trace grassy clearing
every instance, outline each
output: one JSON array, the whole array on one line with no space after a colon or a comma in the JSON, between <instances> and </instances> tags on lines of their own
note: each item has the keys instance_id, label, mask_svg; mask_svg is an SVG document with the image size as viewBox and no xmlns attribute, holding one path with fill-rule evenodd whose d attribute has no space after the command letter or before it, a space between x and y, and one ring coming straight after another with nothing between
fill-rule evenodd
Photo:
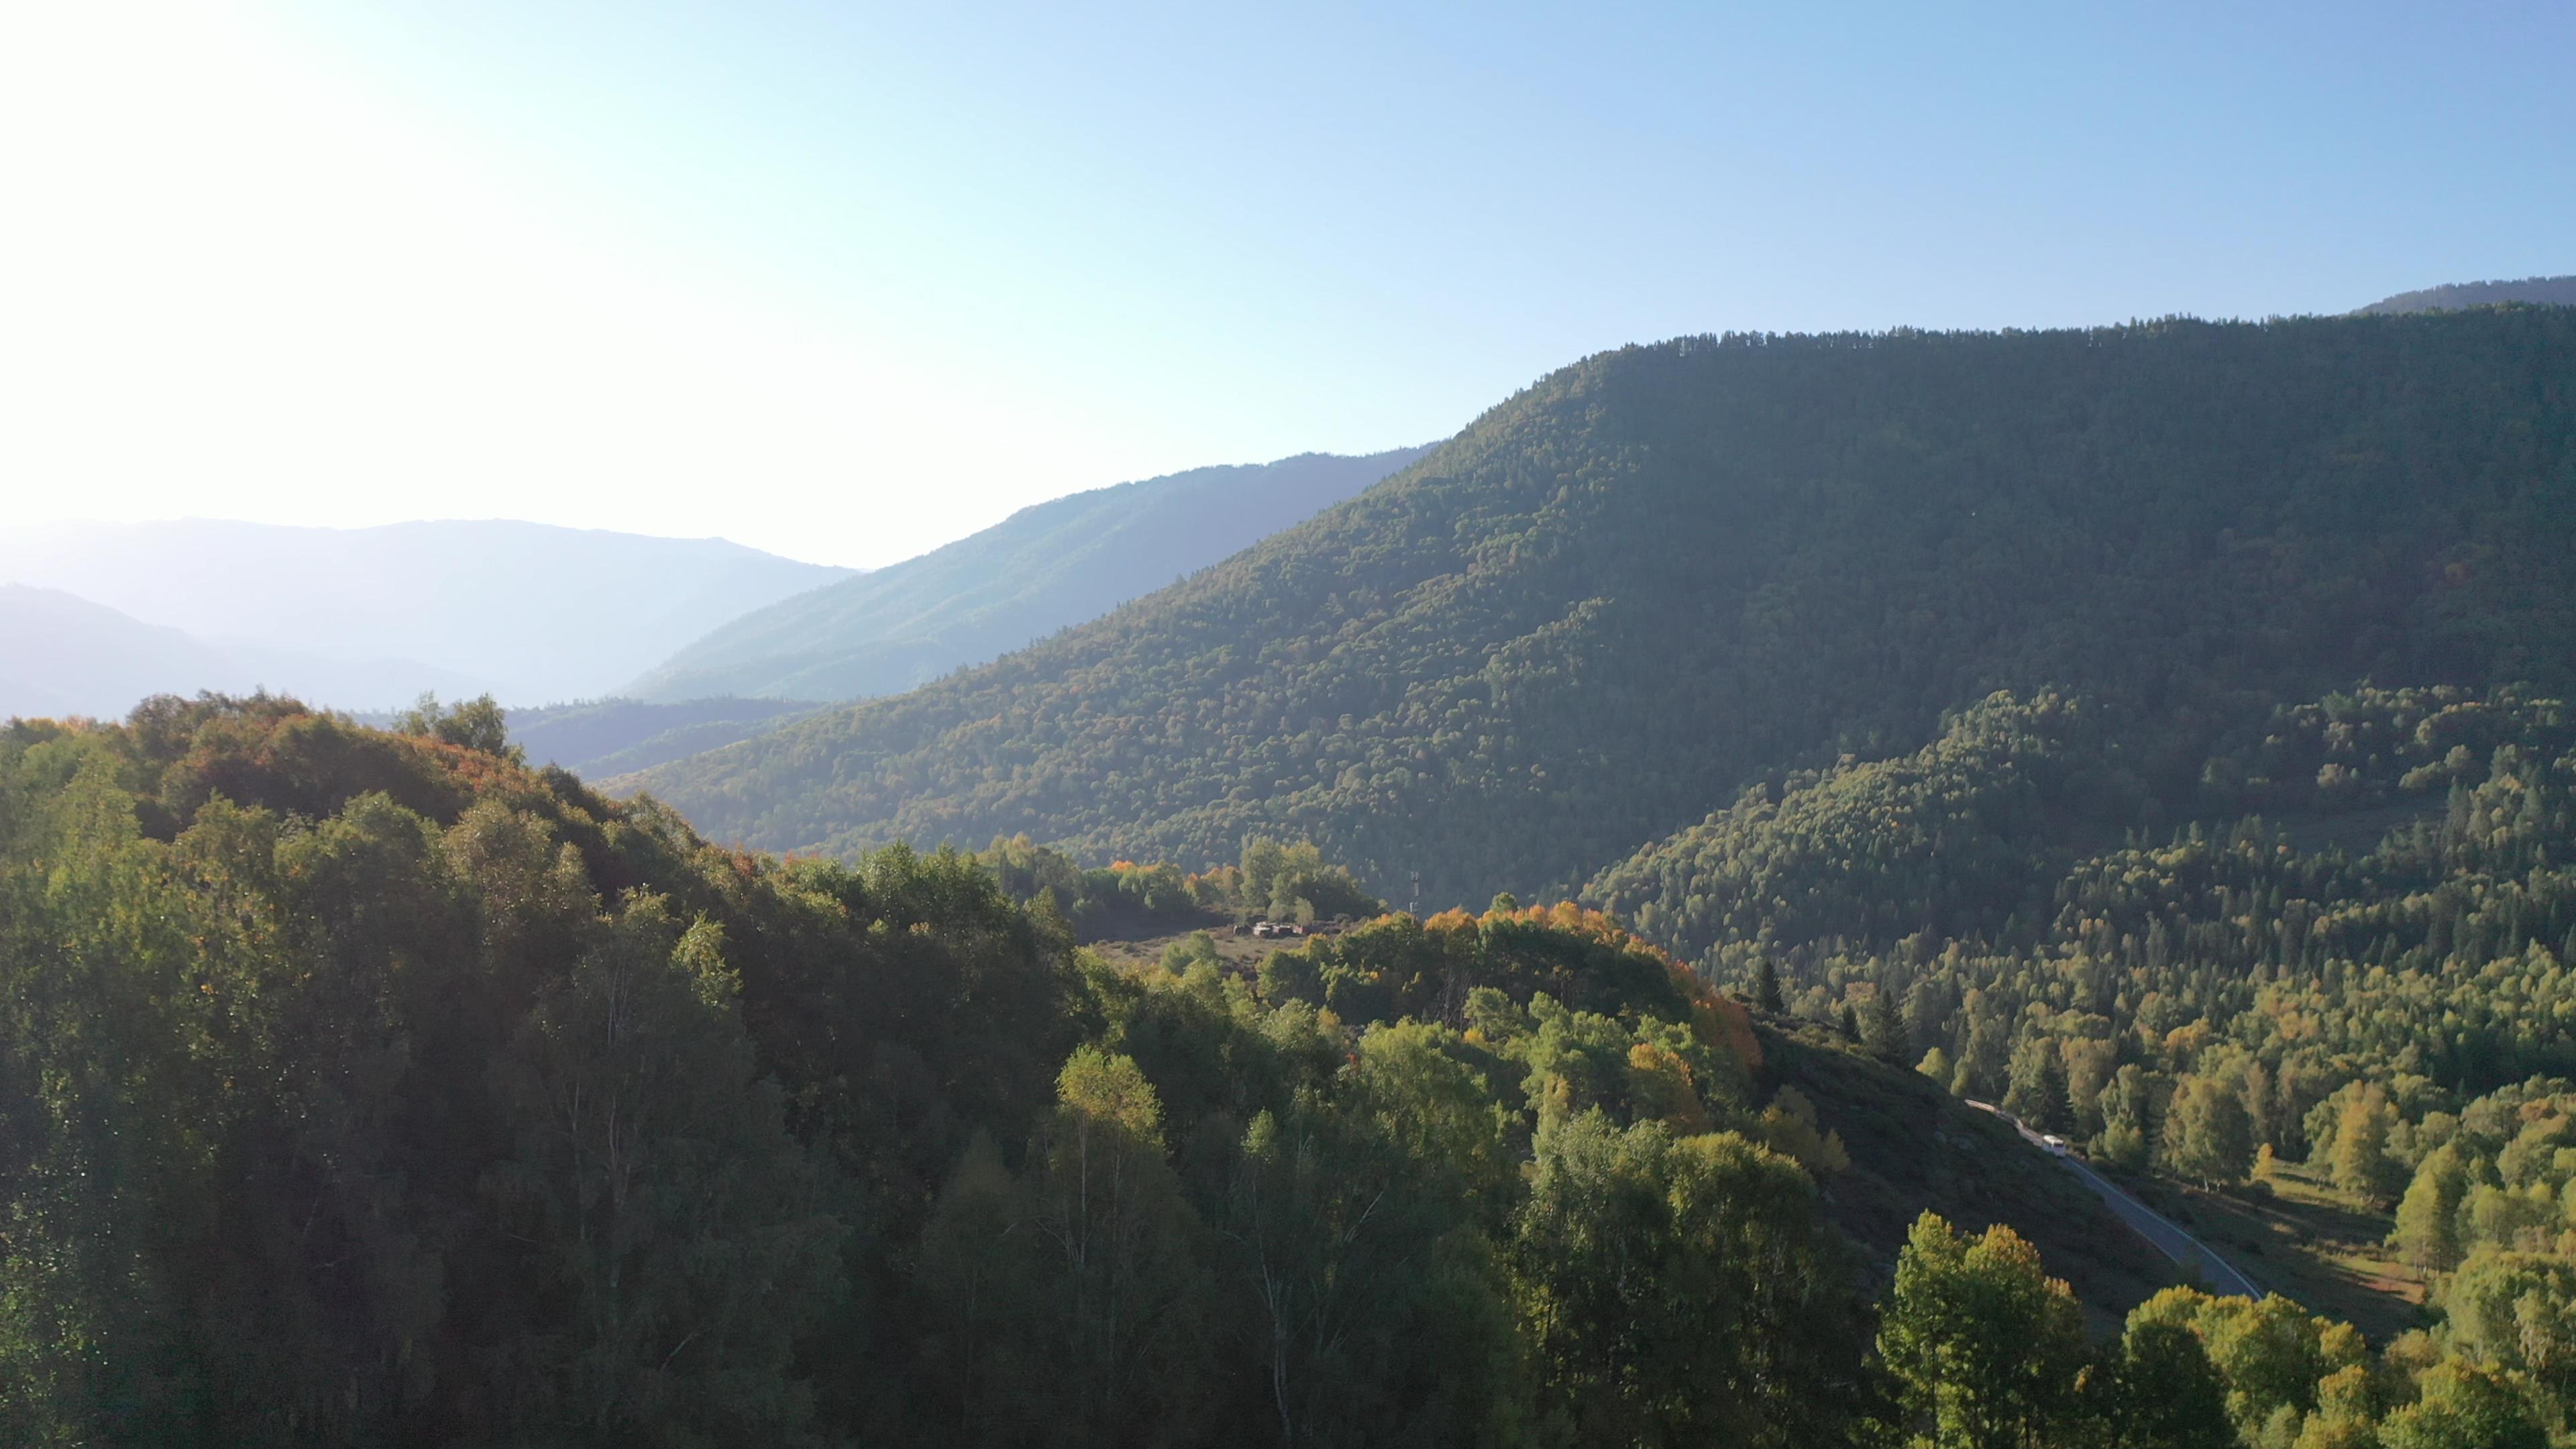
<instances>
[{"instance_id":1,"label":"grassy clearing","mask_svg":"<svg viewBox=\"0 0 2576 1449\"><path fill-rule=\"evenodd\" d=\"M1226 926L1208 928L1225 969L1249 979L1257 975L1260 963L1276 950L1298 948L1306 943L1302 938L1257 938ZM1113 963L1128 965L1145 965L1159 962L1168 948L1189 939L1193 931L1179 931L1135 939L1104 939L1087 942L1085 946Z\"/></svg>"},{"instance_id":2,"label":"grassy clearing","mask_svg":"<svg viewBox=\"0 0 2576 1449\"><path fill-rule=\"evenodd\" d=\"M2419 1322L2425 1287L2418 1272L2394 1260L2384 1243L2390 1217L2337 1190L2320 1175L2292 1164L2277 1164L2266 1194L2260 1184L2226 1193L2211 1193L2158 1179L2125 1183L2145 1201L2201 1238L2260 1283L2323 1315L2351 1321L2379 1344Z\"/></svg>"},{"instance_id":3,"label":"grassy clearing","mask_svg":"<svg viewBox=\"0 0 2576 1449\"><path fill-rule=\"evenodd\" d=\"M1851 1158L1851 1170L1822 1183L1827 1213L1861 1246L1870 1263L1872 1292L1883 1291L1892 1278L1896 1255L1914 1218L1927 1207L1971 1233L2000 1221L2039 1247L2050 1273L2070 1282L2096 1335L2115 1334L2129 1310L2157 1290L2180 1280L2176 1271L2151 1245L2121 1224L2070 1174L1991 1113L1973 1109L1918 1073L1869 1060L1831 1029L1800 1018L1758 1014L1756 1031L1766 1058L1757 1094L1793 1086L1816 1106L1820 1124L1841 1134Z\"/></svg>"}]
</instances>

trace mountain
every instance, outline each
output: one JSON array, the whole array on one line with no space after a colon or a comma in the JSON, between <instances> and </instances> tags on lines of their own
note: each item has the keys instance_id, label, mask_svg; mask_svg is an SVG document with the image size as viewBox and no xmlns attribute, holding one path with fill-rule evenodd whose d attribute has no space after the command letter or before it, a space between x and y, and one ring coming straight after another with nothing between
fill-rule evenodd
<instances>
[{"instance_id":1,"label":"mountain","mask_svg":"<svg viewBox=\"0 0 2576 1449\"><path fill-rule=\"evenodd\" d=\"M673 639L693 637L719 621L851 575L849 570L800 563L716 539L681 540L506 521L422 522L346 530L200 520L130 524L65 523L0 529L0 580L66 591L153 625L180 628L215 646L342 660L408 659L424 667L420 678L452 681L520 703L600 696L666 653ZM388 695L363 675L318 679L310 697L338 707L373 708L403 702L428 682Z\"/></svg>"},{"instance_id":2,"label":"mountain","mask_svg":"<svg viewBox=\"0 0 2576 1449\"><path fill-rule=\"evenodd\" d=\"M248 692L263 688L313 697L390 701L409 698L424 690L453 694L471 691L468 677L402 660L339 660L285 650L217 646L177 629L152 625L61 590L0 584L0 717L81 715L117 719L153 693Z\"/></svg>"},{"instance_id":3,"label":"mountain","mask_svg":"<svg viewBox=\"0 0 2576 1449\"><path fill-rule=\"evenodd\" d=\"M0 716L63 716L120 717L143 697L181 680L231 681L234 661L176 629L155 627L62 591L0 584Z\"/></svg>"},{"instance_id":4,"label":"mountain","mask_svg":"<svg viewBox=\"0 0 2576 1449\"><path fill-rule=\"evenodd\" d=\"M793 597L721 625L621 691L629 696L665 702L720 695L842 700L897 693L1091 619L1167 580L1210 565L1398 471L1429 450L1410 447L1361 457L1305 454L1264 465L1212 467L1080 493L1021 510L1003 523L903 563Z\"/></svg>"},{"instance_id":5,"label":"mountain","mask_svg":"<svg viewBox=\"0 0 2576 1449\"><path fill-rule=\"evenodd\" d=\"M2446 285L2392 296L2358 310L2362 314L2394 314L2514 303L2576 305L2576 275Z\"/></svg>"},{"instance_id":6,"label":"mountain","mask_svg":"<svg viewBox=\"0 0 2576 1449\"><path fill-rule=\"evenodd\" d=\"M621 698L507 711L510 741L521 748L531 766L555 764L587 777L626 773L705 751L760 733L825 706L799 701L721 697L662 704Z\"/></svg>"},{"instance_id":7,"label":"mountain","mask_svg":"<svg viewBox=\"0 0 2576 1449\"><path fill-rule=\"evenodd\" d=\"M2065 688L2152 723L2130 765L2153 797L2188 802L2211 726L2362 681L2529 681L2563 689L2576 662L2576 311L2487 309L2426 315L2140 325L2054 332L1687 339L1594 356L1529 388L1393 479L1182 584L948 682L808 719L735 749L630 776L723 839L836 852L891 838L971 843L1022 831L1085 855L1218 862L1255 829L1307 835L1384 891L1419 871L1433 901L1569 884L1725 804L1766 771L1924 744L1946 712L2002 689Z\"/></svg>"},{"instance_id":8,"label":"mountain","mask_svg":"<svg viewBox=\"0 0 2576 1449\"><path fill-rule=\"evenodd\" d=\"M1212 569L1065 634L913 693L815 716L720 752L628 776L720 839L836 853L892 838L969 843L1023 831L1088 857L1223 861L1255 830L1309 837L1400 902L1416 872L1431 903L1567 886L1726 805L1775 771L1919 748L1952 712L1999 690L2075 692L2118 721L2139 800L2187 811L2214 734L2356 683L2576 682L2576 310L2503 309L2254 323L2164 322L2087 331L1693 338L1597 355L1540 381L1398 476Z\"/></svg>"}]
</instances>

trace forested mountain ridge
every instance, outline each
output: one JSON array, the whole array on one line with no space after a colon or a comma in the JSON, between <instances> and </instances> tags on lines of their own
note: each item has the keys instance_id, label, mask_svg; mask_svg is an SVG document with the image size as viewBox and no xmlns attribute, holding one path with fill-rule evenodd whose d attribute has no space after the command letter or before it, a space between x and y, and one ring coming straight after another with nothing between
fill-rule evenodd
<instances>
[{"instance_id":1,"label":"forested mountain ridge","mask_svg":"<svg viewBox=\"0 0 2576 1449\"><path fill-rule=\"evenodd\" d=\"M2398 294L2357 310L2364 314L2387 314L2519 303L2554 305L2576 305L2576 276L2554 276L2445 285Z\"/></svg>"},{"instance_id":2,"label":"forested mountain ridge","mask_svg":"<svg viewBox=\"0 0 2576 1449\"><path fill-rule=\"evenodd\" d=\"M1902 938L1976 941L2046 931L2061 878L2121 859L2175 833L2155 818L2166 813L2122 763L2130 754L2082 701L1997 695L1953 716L1939 738L1908 755L1794 773L1603 871L1586 896L1722 977L1728 961L1833 943L1836 948L1891 947ZM2438 686L2429 690L2360 690L2274 711L2216 741L2181 815L2242 833L2267 850L2285 822L2301 822L2321 838L2360 835L2343 856L2363 866L2418 850L2422 832L2457 828L2458 791L2554 761L2576 744L2576 725L2563 702L2508 687L2485 693ZM2365 870L2324 893L2339 907L2388 888L2389 877ZM2545 914L2526 925L2556 945ZM2410 868L2394 878L2426 885Z\"/></svg>"},{"instance_id":3,"label":"forested mountain ridge","mask_svg":"<svg viewBox=\"0 0 2576 1449\"><path fill-rule=\"evenodd\" d=\"M2438 1150L2466 1131L2491 1155L2516 1133L2515 1110L2554 1151L2566 1077L2576 1076L2576 869L2576 715L2559 699L2442 688L2360 691L2278 711L2203 767L2210 816L2234 822L2103 842L2078 802L2117 801L2105 750L2066 701L1991 699L1955 718L1941 739L1909 756L1797 774L1603 872L1588 894L1693 961L1701 972L1823 1023L1869 1020L1881 1054L2086 1144L2098 1160L2228 1184L2296 1160L2361 1203L2393 1207L2413 1177L2445 1205L2396 1220L2395 1242L2420 1269L2450 1272L2482 1241L2497 1252L2553 1254L2554 1274L2576 1248L2576 1221L2556 1198L2468 1208L2482 1179ZM2304 850L2250 811L2399 824L2368 848ZM2497 1168L2523 1191L2538 1174L2511 1158Z\"/></svg>"},{"instance_id":4,"label":"forested mountain ridge","mask_svg":"<svg viewBox=\"0 0 2576 1449\"><path fill-rule=\"evenodd\" d=\"M1398 477L1197 577L982 669L634 777L718 837L799 850L1026 833L1087 855L1219 861L1259 828L1313 839L1382 890L1419 869L1432 900L1578 881L1782 768L1915 748L1954 710L2000 689L2074 691L2126 725L2141 793L2187 803L2217 733L2363 678L2566 686L2575 657L2576 311L2509 307L2463 313L2225 323L2180 320L2089 331L1695 338L1593 356L1514 397Z\"/></svg>"},{"instance_id":5,"label":"forested mountain ridge","mask_svg":"<svg viewBox=\"0 0 2576 1449\"><path fill-rule=\"evenodd\" d=\"M627 688L626 693L655 702L724 694L838 701L894 694L1092 618L1175 577L1208 566L1359 491L1414 461L1429 449L1407 448L1358 457L1304 454L1263 465L1211 467L1074 494L1021 510L999 524L911 560L781 601L725 624L685 647Z\"/></svg>"}]
</instances>

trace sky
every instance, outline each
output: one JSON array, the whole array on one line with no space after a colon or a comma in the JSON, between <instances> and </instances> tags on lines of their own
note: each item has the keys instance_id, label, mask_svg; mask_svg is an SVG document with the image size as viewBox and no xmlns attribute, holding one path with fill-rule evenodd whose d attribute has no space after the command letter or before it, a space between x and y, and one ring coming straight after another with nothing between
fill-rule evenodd
<instances>
[{"instance_id":1,"label":"sky","mask_svg":"<svg viewBox=\"0 0 2576 1449\"><path fill-rule=\"evenodd\" d=\"M818 563L886 565L1063 493L1192 467L1437 440L1547 372L1600 349L1700 331L2073 326L2156 316L2329 313L2437 283L2576 272L2576 5L1238 6L486 3L138 4L0 6L0 522L195 516L334 526L484 516L740 542Z\"/></svg>"}]
</instances>

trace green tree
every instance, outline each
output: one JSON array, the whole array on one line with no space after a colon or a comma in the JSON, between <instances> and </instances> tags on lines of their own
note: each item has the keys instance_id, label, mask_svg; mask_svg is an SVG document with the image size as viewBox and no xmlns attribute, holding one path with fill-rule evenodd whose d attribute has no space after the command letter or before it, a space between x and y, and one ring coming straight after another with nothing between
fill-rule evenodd
<instances>
[{"instance_id":1,"label":"green tree","mask_svg":"<svg viewBox=\"0 0 2576 1449\"><path fill-rule=\"evenodd\" d=\"M1086 1046L1072 1054L1059 1077L1059 1102L1032 1153L1029 1223L1041 1246L1031 1309L1014 1327L1030 1336L1012 1360L1041 1367L1043 1382L1014 1432L1068 1445L1145 1445L1190 1442L1196 1434L1210 1368L1200 1333L1212 1290L1197 1255L1201 1228L1166 1160L1162 1105L1154 1088L1130 1058Z\"/></svg>"},{"instance_id":2,"label":"green tree","mask_svg":"<svg viewBox=\"0 0 2576 1449\"><path fill-rule=\"evenodd\" d=\"M1911 1037L1891 991L1882 983L1869 990L1863 1005L1861 1024L1861 1042L1873 1057L1892 1066L1904 1067L1914 1060Z\"/></svg>"},{"instance_id":3,"label":"green tree","mask_svg":"<svg viewBox=\"0 0 2576 1449\"><path fill-rule=\"evenodd\" d=\"M2473 1360L2531 1376L2560 1403L2576 1403L2576 1260L2560 1254L2482 1250L2468 1258L2439 1293L2453 1347Z\"/></svg>"},{"instance_id":4,"label":"green tree","mask_svg":"<svg viewBox=\"0 0 2576 1449\"><path fill-rule=\"evenodd\" d=\"M2056 1040L2042 1037L2025 1041L2013 1052L2009 1089L2002 1105L2033 1126L2049 1132L2066 1132L2074 1127L2063 1054Z\"/></svg>"},{"instance_id":5,"label":"green tree","mask_svg":"<svg viewBox=\"0 0 2576 1449\"><path fill-rule=\"evenodd\" d=\"M2303 1420L2294 1449L2379 1449L2378 1422L2381 1396L2380 1377L2370 1365L2352 1364L2328 1375L2317 1384L2317 1408Z\"/></svg>"},{"instance_id":6,"label":"green tree","mask_svg":"<svg viewBox=\"0 0 2576 1449\"><path fill-rule=\"evenodd\" d=\"M1864 1333L1833 1232L1817 1217L1813 1185L1797 1165L1731 1132L1676 1139L1658 1123L1642 1123L1622 1131L1597 1109L1543 1128L1530 1196L1518 1219L1514 1254L1547 1414L1578 1442L1674 1445L1713 1442L1766 1445L1828 1442L1858 1398Z\"/></svg>"},{"instance_id":7,"label":"green tree","mask_svg":"<svg viewBox=\"0 0 2576 1449\"><path fill-rule=\"evenodd\" d=\"M2469 1186L2467 1167L2456 1144L2445 1143L2423 1158L2397 1208L2391 1240L2407 1262L2432 1271L2447 1271L2457 1266L2463 1251L2458 1229L2458 1213Z\"/></svg>"},{"instance_id":8,"label":"green tree","mask_svg":"<svg viewBox=\"0 0 2576 1449\"><path fill-rule=\"evenodd\" d=\"M2093 1148L2095 1157L2116 1167L2133 1170L2147 1166L2157 1118L2160 1081L2136 1063L2120 1066L2098 1094L2097 1110L2105 1125Z\"/></svg>"},{"instance_id":9,"label":"green tree","mask_svg":"<svg viewBox=\"0 0 2576 1449\"><path fill-rule=\"evenodd\" d=\"M973 1137L923 1230L915 1271L926 1321L911 1372L917 1389L916 1423L925 1431L964 1445L1003 1443L1033 1414L1025 1402L1031 1382L1051 1373L1053 1367L1031 1353L1037 1347L1025 1329L1040 1308L1032 1289L1046 1268L1032 1223L1034 1205L1006 1167L990 1134Z\"/></svg>"},{"instance_id":10,"label":"green tree","mask_svg":"<svg viewBox=\"0 0 2576 1449\"><path fill-rule=\"evenodd\" d=\"M524 762L524 753L510 742L505 713L489 693L442 707L435 694L424 692L410 708L396 717L393 727L397 733L434 738L444 743L500 757L515 764Z\"/></svg>"},{"instance_id":11,"label":"green tree","mask_svg":"<svg viewBox=\"0 0 2576 1449\"><path fill-rule=\"evenodd\" d=\"M2077 1377L2088 1356L2080 1307L2064 1281L2047 1277L2035 1249L2007 1227L1997 1224L1975 1239L1962 1239L1945 1220L1927 1211L1916 1221L1898 1261L1894 1284L1882 1314L1877 1346L1896 1382L1913 1443L1929 1449L2034 1449L2065 1444L2078 1436L2086 1416L2077 1396Z\"/></svg>"},{"instance_id":12,"label":"green tree","mask_svg":"<svg viewBox=\"0 0 2576 1449\"><path fill-rule=\"evenodd\" d=\"M2178 1083L2164 1121L2163 1162L2174 1174L2209 1186L2242 1182L2251 1168L2254 1155L2253 1125L2232 1085L2213 1077L2186 1076Z\"/></svg>"},{"instance_id":13,"label":"green tree","mask_svg":"<svg viewBox=\"0 0 2576 1449\"><path fill-rule=\"evenodd\" d=\"M2284 1424L2294 1433L2298 1419L2317 1408L2322 1383L2344 1369L2363 1364L2367 1347L2355 1329L2310 1314L2289 1299L2273 1294L2258 1301L2242 1297L2216 1297L2191 1288L2169 1288L2131 1312L2129 1330L2136 1333L2152 1323L2185 1328L2198 1336L2226 1388L2228 1416L2247 1440L2257 1440Z\"/></svg>"},{"instance_id":14,"label":"green tree","mask_svg":"<svg viewBox=\"0 0 2576 1449\"><path fill-rule=\"evenodd\" d=\"M783 1439L801 1430L809 1405L787 1377L795 1332L822 1309L840 1226L817 1211L809 1167L785 1132L777 1087L759 1079L734 1005L740 984L723 959L723 931L707 920L679 930L660 897L633 894L561 980L544 991L493 1072L518 1148L490 1179L501 1208L536 1250L529 1266L570 1299L569 1332L530 1332L505 1358L505 1392L538 1405L562 1431L643 1443L689 1444L716 1426L757 1426Z\"/></svg>"},{"instance_id":15,"label":"green tree","mask_svg":"<svg viewBox=\"0 0 2576 1449\"><path fill-rule=\"evenodd\" d=\"M2194 1332L2174 1323L2148 1322L2130 1326L2107 1361L2108 1393L2097 1409L2117 1449L2232 1449L2239 1439L2227 1412L2225 1385Z\"/></svg>"},{"instance_id":16,"label":"green tree","mask_svg":"<svg viewBox=\"0 0 2576 1449\"><path fill-rule=\"evenodd\" d=\"M2382 1449L2543 1449L2550 1437L2525 1398L2503 1377L2489 1370L2447 1361L2425 1375L2420 1399L2389 1414L2379 1429Z\"/></svg>"},{"instance_id":17,"label":"green tree","mask_svg":"<svg viewBox=\"0 0 2576 1449\"><path fill-rule=\"evenodd\" d=\"M1309 1088L1282 1113L1258 1113L1242 1139L1219 1228L1229 1277L1248 1313L1271 1434L1282 1444L1360 1442L1399 1424L1469 1436L1510 1413L1515 1397L1510 1367L1511 1315L1507 1287L1467 1199L1488 1148L1482 1141L1451 1139L1463 1161L1414 1156L1393 1122L1371 1110L1370 1094L1348 1089L1337 1101ZM1404 1087L1426 1085L1417 1074Z\"/></svg>"},{"instance_id":18,"label":"green tree","mask_svg":"<svg viewBox=\"0 0 2576 1449\"><path fill-rule=\"evenodd\" d=\"M2388 1137L2397 1117L2384 1092L2375 1087L2353 1096L2337 1121L2333 1143L2332 1174L2337 1186L2377 1205L2393 1197L2404 1182L2403 1169L2387 1152Z\"/></svg>"}]
</instances>

